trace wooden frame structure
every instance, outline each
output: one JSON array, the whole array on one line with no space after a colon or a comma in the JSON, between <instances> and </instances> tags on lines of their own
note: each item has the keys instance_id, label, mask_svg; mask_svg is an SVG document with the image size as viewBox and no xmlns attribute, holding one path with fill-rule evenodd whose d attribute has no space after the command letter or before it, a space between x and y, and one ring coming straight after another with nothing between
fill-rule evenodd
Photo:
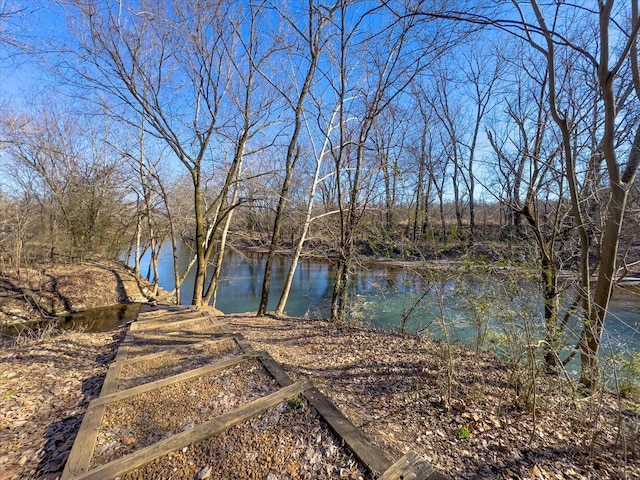
<instances>
[{"instance_id":1,"label":"wooden frame structure","mask_svg":"<svg viewBox=\"0 0 640 480\"><path fill-rule=\"evenodd\" d=\"M413 479L418 480L443 480L448 479L412 451L395 462L348 420L340 410L310 382L305 380L294 383L278 363L267 352L257 352L240 335L231 333L227 326L206 314L190 308L174 309L143 313L131 326L105 379L100 396L90 403L66 464L61 480L101 480L116 478L177 450L207 439L249 420L288 399L300 395L317 411L318 415L344 443L348 449L374 477L383 480ZM250 360L259 362L278 385L277 390L197 425L188 430L180 432L102 465L90 467L105 409L115 402L121 402L140 394L230 368ZM186 348L192 348L231 339L241 354L144 384L118 391L118 380L125 366L158 359ZM169 337L166 347L157 352L145 355L130 355L132 346ZM207 319L220 328L204 342L200 336L189 337L190 326ZM171 339L179 337L182 343L176 347Z\"/></svg>"}]
</instances>

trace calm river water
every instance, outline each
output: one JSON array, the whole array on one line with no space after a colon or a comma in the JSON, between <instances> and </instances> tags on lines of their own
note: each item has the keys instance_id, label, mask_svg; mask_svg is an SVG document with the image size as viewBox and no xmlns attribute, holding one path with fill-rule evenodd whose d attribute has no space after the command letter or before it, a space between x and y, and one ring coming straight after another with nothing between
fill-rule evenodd
<instances>
[{"instance_id":1,"label":"calm river water","mask_svg":"<svg viewBox=\"0 0 640 480\"><path fill-rule=\"evenodd\" d=\"M510 328L517 328L517 324L504 319L510 316L514 318L529 314L538 321L542 312L535 288L531 285L520 285L515 294L512 287L505 287L506 278L493 275L486 278L486 283L452 281L436 283L426 281L412 269L378 265L360 269L354 277L352 295L355 301L352 317L378 328L399 328L401 320L411 310L406 321L406 330L411 331L428 330L436 337L446 336L472 345L478 335L473 318L488 320L492 328L486 340L497 339ZM226 313L256 312L259 302L265 259L265 254L229 252L225 257L217 299L216 307ZM286 310L287 314L294 316L328 316L333 280L333 272L328 261L320 259L306 259L299 263ZM637 290L633 293L618 294L613 299L607 320L605 340L615 351L640 351L640 294ZM290 262L286 256L279 256L274 263L268 309L273 310L277 303ZM167 290L173 289L172 259L168 247L160 259L160 285ZM193 274L182 287L182 301L185 305L190 303ZM184 247L180 254L180 262L184 265L188 261L189 251ZM141 265L149 265L146 256ZM502 317L502 322L493 321Z\"/></svg>"}]
</instances>

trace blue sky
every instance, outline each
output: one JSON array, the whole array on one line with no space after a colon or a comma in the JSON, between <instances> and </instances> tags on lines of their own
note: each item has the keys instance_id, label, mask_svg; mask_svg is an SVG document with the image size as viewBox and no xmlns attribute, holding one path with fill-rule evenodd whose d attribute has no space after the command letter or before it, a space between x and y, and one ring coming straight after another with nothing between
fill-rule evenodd
<instances>
[{"instance_id":1,"label":"blue sky","mask_svg":"<svg viewBox=\"0 0 640 480\"><path fill-rule=\"evenodd\" d=\"M0 31L4 37L10 39L15 45L0 44L0 106L26 107L34 97L46 94L51 91L51 86L54 82L53 76L38 59L39 51L46 52L48 39L65 31L64 19L60 17L60 7L55 6L52 2L42 1L17 1L4 4L4 12L15 12L2 20L2 27Z\"/></svg>"}]
</instances>

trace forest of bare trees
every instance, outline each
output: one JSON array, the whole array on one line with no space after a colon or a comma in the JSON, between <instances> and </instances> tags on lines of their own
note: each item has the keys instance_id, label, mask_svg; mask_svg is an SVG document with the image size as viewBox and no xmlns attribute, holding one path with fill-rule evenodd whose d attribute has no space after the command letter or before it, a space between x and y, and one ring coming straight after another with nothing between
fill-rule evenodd
<instances>
[{"instance_id":1,"label":"forest of bare trees","mask_svg":"<svg viewBox=\"0 0 640 480\"><path fill-rule=\"evenodd\" d=\"M195 271L193 305L214 304L226 247L263 247L268 254L259 314L265 314L269 295L281 298L275 313L283 315L298 257L313 253L331 258L336 272L330 316L336 322L348 321L348 280L361 255L411 260L481 257L536 269L544 301L545 363L553 371L569 360L560 356L562 332L566 322L558 285L560 273L572 272L576 279L570 310L582 319L582 335L572 355L581 356L582 382L589 387L597 377L599 348L607 309L615 283L638 265L640 196L636 175L640 161L640 76L637 41L640 20L637 1L559 2L434 2L349 0L143 1L62 0L44 6L14 7L10 1L0 5L0 45L4 91L0 100L0 256L3 268L48 261L77 261L98 256L136 258L149 250L155 269L161 248L173 248L175 296L190 269ZM295 256L284 292L270 292L271 261L283 248ZM176 252L180 241L192 247L192 261L182 270Z\"/></svg>"}]
</instances>

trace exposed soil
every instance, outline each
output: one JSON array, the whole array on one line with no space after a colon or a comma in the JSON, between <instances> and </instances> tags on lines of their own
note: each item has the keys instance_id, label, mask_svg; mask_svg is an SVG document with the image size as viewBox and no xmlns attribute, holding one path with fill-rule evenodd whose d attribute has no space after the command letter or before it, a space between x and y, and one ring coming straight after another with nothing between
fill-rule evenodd
<instances>
[{"instance_id":1,"label":"exposed soil","mask_svg":"<svg viewBox=\"0 0 640 480\"><path fill-rule=\"evenodd\" d=\"M14 269L0 271L0 323L18 323L45 318L95 307L135 302L147 302L151 297L151 290L145 282L136 279L131 270L119 263L106 261L69 265L43 265L36 268L23 268L18 271ZM165 300L164 296L160 298L154 300Z\"/></svg>"},{"instance_id":2,"label":"exposed soil","mask_svg":"<svg viewBox=\"0 0 640 480\"><path fill-rule=\"evenodd\" d=\"M259 318L252 315L229 315L224 318L232 331L242 333L256 350L266 349L294 380L311 379L352 421L395 459L410 449L422 455L438 469L457 478L533 479L640 478L640 406L604 392L585 398L568 380L536 376L534 388L520 381L493 355L478 355L463 348L447 346L427 338L352 326L337 326L320 320ZM53 332L0 348L0 479L58 479L90 400L97 397L123 331L104 333ZM89 299L101 299L100 304L121 301L116 278L107 268L87 267L51 284L51 294L39 306L63 297L72 305L94 306ZM9 316L36 317L40 308L27 301L40 287L19 288L12 282L5 286L0 310ZM301 464L295 478L321 478L313 469L313 454L324 451L319 447L308 454L292 447L291 454ZM211 475L201 456L189 474ZM247 439L259 438L252 423L236 434ZM346 457L345 471L357 478L358 467ZM230 443L228 435L208 445L197 446L210 452L216 442ZM10 300L27 308L18 312ZM321 446L330 437L321 432ZM45 279L54 272L48 270L39 277ZM86 280L101 290L88 286Z\"/></svg>"},{"instance_id":3,"label":"exposed soil","mask_svg":"<svg viewBox=\"0 0 640 480\"><path fill-rule=\"evenodd\" d=\"M450 347L421 337L356 327L341 327L318 320L258 318L253 316L232 315L224 317L232 330L243 334L255 348L267 350L284 368L294 380L309 378L347 415L353 423L396 458L411 449L422 455L437 468L455 478L530 479L640 478L640 408L605 392L589 397L581 396L567 380L542 376L536 379L533 395L527 396L529 405L523 405L524 391L515 389L513 379L496 356L488 354L478 355L460 347Z\"/></svg>"},{"instance_id":4,"label":"exposed soil","mask_svg":"<svg viewBox=\"0 0 640 480\"><path fill-rule=\"evenodd\" d=\"M98 397L110 362L114 359L117 347L123 336L123 330L105 333L50 332L41 339L22 340L20 344L9 347L0 348L0 479L54 479L59 478L90 400Z\"/></svg>"}]
</instances>

